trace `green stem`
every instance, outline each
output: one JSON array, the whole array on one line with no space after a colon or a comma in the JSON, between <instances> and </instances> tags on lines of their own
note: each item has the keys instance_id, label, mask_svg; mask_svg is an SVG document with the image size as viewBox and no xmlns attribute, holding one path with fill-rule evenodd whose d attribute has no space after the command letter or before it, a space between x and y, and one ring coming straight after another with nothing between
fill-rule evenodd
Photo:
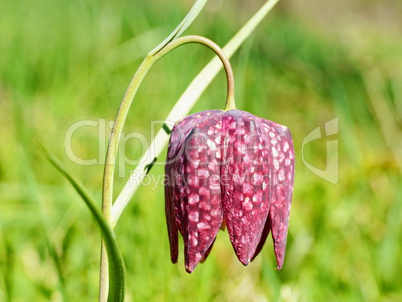
<instances>
[{"instance_id":1,"label":"green stem","mask_svg":"<svg viewBox=\"0 0 402 302\"><path fill-rule=\"evenodd\" d=\"M234 77L230 62L227 57L222 50L217 44L210 40L204 37L200 36L192 35L188 35L174 40L168 44L153 56L156 60L161 58L168 53L178 47L190 43L198 43L204 45L208 47L216 53L220 59L224 67L226 73L227 81L227 96L226 101L225 110L236 109L234 97Z\"/></svg>"},{"instance_id":2,"label":"green stem","mask_svg":"<svg viewBox=\"0 0 402 302\"><path fill-rule=\"evenodd\" d=\"M110 225L111 221L111 213L113 202L113 183L115 167L116 157L118 149L119 136L122 131L127 115L133 99L141 83L154 61L151 56L147 56L138 69L128 87L122 101L117 114L109 141L104 170L102 205L102 211L105 219ZM99 302L107 302L109 284L108 283L109 277L107 252L103 243L102 244L101 249L99 291Z\"/></svg>"},{"instance_id":3,"label":"green stem","mask_svg":"<svg viewBox=\"0 0 402 302\"><path fill-rule=\"evenodd\" d=\"M100 268L99 289L99 301L105 302L108 300L109 290L109 267L107 251L104 241L103 236L102 237L101 247L100 264Z\"/></svg>"},{"instance_id":4,"label":"green stem","mask_svg":"<svg viewBox=\"0 0 402 302\"><path fill-rule=\"evenodd\" d=\"M142 63L132 79L124 96L118 111L109 141L104 170L103 188L102 205L102 209L105 220L111 224L111 213L113 202L113 184L117 152L118 150L119 136L122 131L130 108L134 97L139 87L149 70L155 62L174 49L182 45L190 43L197 43L205 45L214 51L223 63L227 78L227 91L226 106L225 110L235 109L234 96L234 78L232 69L229 61L220 47L209 39L198 36L186 36L174 40L170 42L164 47L153 55L148 55ZM105 248L102 249L100 276L100 291L99 302L105 302L108 295L108 286L107 282L108 278L108 272L107 257L105 257Z\"/></svg>"},{"instance_id":5,"label":"green stem","mask_svg":"<svg viewBox=\"0 0 402 302\"><path fill-rule=\"evenodd\" d=\"M128 87L122 101L117 114L112 131L109 141L104 170L103 188L102 209L105 220L110 221L110 216L113 197L113 182L116 158L118 148L119 136L123 129L123 127L134 97L142 81L154 62L151 56L147 56L138 69Z\"/></svg>"}]
</instances>

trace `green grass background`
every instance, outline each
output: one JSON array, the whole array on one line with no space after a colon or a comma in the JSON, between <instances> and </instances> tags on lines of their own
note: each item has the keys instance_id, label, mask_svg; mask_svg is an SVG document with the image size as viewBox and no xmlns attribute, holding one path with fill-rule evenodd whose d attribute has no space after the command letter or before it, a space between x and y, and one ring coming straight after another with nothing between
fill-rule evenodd
<instances>
[{"instance_id":1,"label":"green grass background","mask_svg":"<svg viewBox=\"0 0 402 302\"><path fill-rule=\"evenodd\" d=\"M116 232L127 266L127 301L402 301L401 255L402 227L402 48L401 3L397 1L341 1L334 3L313 0L302 3L282 1L231 59L235 74L237 106L241 109L288 126L293 134L296 156L295 188L290 223L287 254L283 270L276 273L272 245L270 239L257 259L246 268L235 257L226 232L221 232L207 261L189 275L184 271L182 246L178 265L171 265L164 214L163 185L142 186L120 219ZM70 186L33 146L33 138L40 139L89 190L100 202L103 165L82 166L69 161L64 149L64 137L69 126L80 120L113 119L128 83L145 54L156 46L180 21L191 6L192 1L106 1L84 0L57 1L43 0L2 0L0 7L0 301L95 301L97 296L100 236L97 226L83 203ZM186 86L212 56L211 52L194 44L177 50L155 65L139 90L125 127L127 133L135 131L151 137L151 121L164 119ZM186 33L203 35L223 46L264 1L211 1ZM302 142L308 133L335 118L339 119L339 183L333 185L310 172L302 160ZM99 137L97 127L85 127L73 136L73 149L80 157L88 159L99 157L99 144L105 137ZM226 90L224 74L220 73L191 112L215 108L223 108ZM326 140L320 139L305 146L305 159L316 167L325 168ZM127 145L127 155L134 160L143 152L138 141L132 140ZM150 174L157 179L163 172L163 167L157 165ZM126 178L116 177L116 189L122 188ZM135 167L126 165L127 172Z\"/></svg>"}]
</instances>

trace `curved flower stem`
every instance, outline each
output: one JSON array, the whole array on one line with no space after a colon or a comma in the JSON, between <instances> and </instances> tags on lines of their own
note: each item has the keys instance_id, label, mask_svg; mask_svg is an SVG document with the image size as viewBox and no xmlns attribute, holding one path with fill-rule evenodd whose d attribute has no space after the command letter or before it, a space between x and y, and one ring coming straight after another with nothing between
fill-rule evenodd
<instances>
[{"instance_id":1,"label":"curved flower stem","mask_svg":"<svg viewBox=\"0 0 402 302\"><path fill-rule=\"evenodd\" d=\"M124 96L118 111L109 141L104 171L102 205L102 210L106 221L111 222L111 213L113 202L113 184L117 151L118 151L119 137L123 129L125 121L135 95L142 81L153 64L169 52L182 45L190 43L197 43L205 45L214 51L223 63L227 78L227 89L226 110L235 109L234 94L234 78L232 69L229 61L220 47L210 40L204 37L191 35L178 38L170 42L164 47L152 55L148 55L144 60L135 74ZM100 290L99 301L105 301L108 295L108 286L107 282L108 270L106 250L102 243L101 252Z\"/></svg>"},{"instance_id":2,"label":"curved flower stem","mask_svg":"<svg viewBox=\"0 0 402 302\"><path fill-rule=\"evenodd\" d=\"M157 60L161 58L168 53L178 47L185 44L192 43L197 43L202 44L208 47L216 53L221 61L224 67L226 73L227 79L227 96L226 101L225 110L236 109L234 97L234 77L231 65L228 59L221 48L217 44L210 40L204 37L200 36L192 35L188 35L174 40L168 44L158 52L154 54L153 58Z\"/></svg>"}]
</instances>

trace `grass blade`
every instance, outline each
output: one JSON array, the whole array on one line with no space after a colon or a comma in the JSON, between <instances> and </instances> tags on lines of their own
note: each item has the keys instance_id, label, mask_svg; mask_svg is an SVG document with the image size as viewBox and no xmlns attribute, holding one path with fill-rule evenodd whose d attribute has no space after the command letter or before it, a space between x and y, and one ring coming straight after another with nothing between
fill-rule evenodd
<instances>
[{"instance_id":1,"label":"grass blade","mask_svg":"<svg viewBox=\"0 0 402 302\"><path fill-rule=\"evenodd\" d=\"M108 301L124 301L125 267L123 258L117 243L115 235L111 227L104 218L101 212L96 205L95 201L90 196L83 187L62 165L43 145L37 142L38 147L53 166L67 179L84 201L95 219L99 227L106 246L108 256L110 276L109 280L110 288Z\"/></svg>"},{"instance_id":2,"label":"grass blade","mask_svg":"<svg viewBox=\"0 0 402 302\"><path fill-rule=\"evenodd\" d=\"M192 7L189 12L181 22L175 29L165 40L149 53L150 57L156 54L170 42L181 35L191 24L195 19L201 11L207 1L208 0L197 0Z\"/></svg>"}]
</instances>

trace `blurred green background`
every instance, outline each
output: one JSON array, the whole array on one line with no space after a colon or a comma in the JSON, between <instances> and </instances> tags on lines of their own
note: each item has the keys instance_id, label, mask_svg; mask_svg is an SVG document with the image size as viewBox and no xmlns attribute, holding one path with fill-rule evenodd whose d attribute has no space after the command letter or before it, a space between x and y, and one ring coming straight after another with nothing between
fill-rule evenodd
<instances>
[{"instance_id":1,"label":"blurred green background","mask_svg":"<svg viewBox=\"0 0 402 302\"><path fill-rule=\"evenodd\" d=\"M312 0L280 2L231 60L235 72L237 104L238 108L288 126L292 132L296 151L296 172L286 260L282 271L276 273L271 239L267 242L260 256L245 269L236 258L226 232L221 232L207 261L189 275L184 271L182 247L178 265L171 265L164 213L163 185L152 183L141 187L120 219L116 232L127 266L127 301L402 301L402 179L402 21L402 4L399 0L373 1L366 0L333 2ZM0 8L0 301L95 301L97 296L100 236L96 224L83 203L70 186L33 146L33 138L39 138L100 201L103 166L99 164L87 166L77 165L66 156L64 139L67 129L76 122L83 120L113 119L129 81L145 54L156 46L180 21L192 5L191 0L169 1L21 0L1 0ZM190 81L212 57L211 52L197 45L190 45L177 50L155 65L139 90L125 128L127 133L135 131L151 137L151 121L164 119ZM259 0L217 0L210 2L186 33L203 35L223 46L264 2ZM302 161L302 142L310 132L337 117L339 122L339 134L331 138L339 141L339 182L333 184L313 174ZM72 148L83 159L98 158L104 151L103 138L98 133L99 127L84 127L74 134ZM226 88L224 74L220 73L191 112L224 107ZM321 169L325 168L327 139L323 138L305 145L304 154L306 162ZM140 141L132 140L126 144L128 158L138 159L142 151ZM163 172L163 166L155 166L150 175L157 179ZM117 190L125 183L126 178L116 177ZM125 165L126 172L134 166Z\"/></svg>"}]
</instances>

